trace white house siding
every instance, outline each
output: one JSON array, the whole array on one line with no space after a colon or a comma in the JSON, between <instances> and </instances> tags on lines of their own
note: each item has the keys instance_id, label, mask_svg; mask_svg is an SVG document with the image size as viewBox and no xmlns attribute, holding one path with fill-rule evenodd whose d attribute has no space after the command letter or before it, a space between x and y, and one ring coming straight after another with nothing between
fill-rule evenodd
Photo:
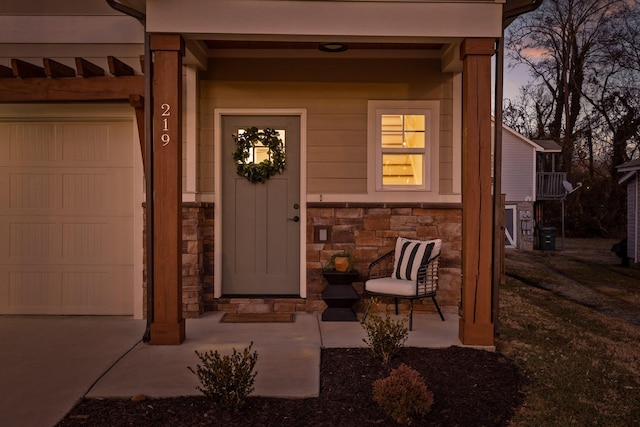
<instances>
[{"instance_id":1,"label":"white house siding","mask_svg":"<svg viewBox=\"0 0 640 427\"><path fill-rule=\"evenodd\" d=\"M451 193L453 185L453 74L440 74L440 60L414 59L299 59L257 58L245 59L222 58L209 60L208 71L200 82L200 106L199 183L201 192L212 192L214 187L213 128L213 108L305 108L308 114L307 143L307 193L367 194L367 101L372 99L385 100L440 100L440 193Z\"/></svg>"},{"instance_id":2,"label":"white house siding","mask_svg":"<svg viewBox=\"0 0 640 427\"><path fill-rule=\"evenodd\" d=\"M529 144L508 131L503 131L502 164L502 191L506 196L506 202L532 201L534 197L535 167L535 149Z\"/></svg>"}]
</instances>

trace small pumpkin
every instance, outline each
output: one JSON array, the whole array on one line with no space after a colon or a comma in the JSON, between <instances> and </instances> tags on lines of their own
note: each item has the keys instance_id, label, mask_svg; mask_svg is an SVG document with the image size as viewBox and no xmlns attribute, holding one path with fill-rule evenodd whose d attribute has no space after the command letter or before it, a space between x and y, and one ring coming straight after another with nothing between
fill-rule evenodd
<instances>
[{"instance_id":1,"label":"small pumpkin","mask_svg":"<svg viewBox=\"0 0 640 427\"><path fill-rule=\"evenodd\" d=\"M334 271L343 273L347 272L351 272L355 271L355 262L352 254L348 250L336 253L335 252L323 267L323 271Z\"/></svg>"},{"instance_id":2,"label":"small pumpkin","mask_svg":"<svg viewBox=\"0 0 640 427\"><path fill-rule=\"evenodd\" d=\"M334 266L336 271L341 272L346 272L349 270L350 264L350 259L348 255L341 256L339 255L334 258Z\"/></svg>"}]
</instances>

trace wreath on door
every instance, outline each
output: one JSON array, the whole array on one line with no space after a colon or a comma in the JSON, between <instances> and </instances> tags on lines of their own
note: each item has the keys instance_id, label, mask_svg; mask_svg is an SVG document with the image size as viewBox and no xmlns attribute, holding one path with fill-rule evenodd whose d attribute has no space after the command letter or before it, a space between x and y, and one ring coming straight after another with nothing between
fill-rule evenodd
<instances>
[{"instance_id":1,"label":"wreath on door","mask_svg":"<svg viewBox=\"0 0 640 427\"><path fill-rule=\"evenodd\" d=\"M273 129L267 128L260 130L256 127L252 127L244 129L236 135L233 135L236 145L236 150L232 153L233 158L236 162L238 175L244 177L252 183L258 182L263 183L273 175L283 173L286 165L286 158L284 148L284 144L277 131ZM259 150L263 151L266 147L266 158L260 161L255 160Z\"/></svg>"}]
</instances>

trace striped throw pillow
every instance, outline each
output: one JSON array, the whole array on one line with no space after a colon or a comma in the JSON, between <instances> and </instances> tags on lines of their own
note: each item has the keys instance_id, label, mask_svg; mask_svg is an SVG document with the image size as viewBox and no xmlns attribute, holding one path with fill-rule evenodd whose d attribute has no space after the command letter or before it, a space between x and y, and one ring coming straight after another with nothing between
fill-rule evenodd
<instances>
[{"instance_id":1,"label":"striped throw pillow","mask_svg":"<svg viewBox=\"0 0 640 427\"><path fill-rule=\"evenodd\" d=\"M421 264L425 263L429 260L435 244L433 241L428 242L422 241L411 240L399 237L396 243L393 278L407 280L416 280L418 271Z\"/></svg>"}]
</instances>

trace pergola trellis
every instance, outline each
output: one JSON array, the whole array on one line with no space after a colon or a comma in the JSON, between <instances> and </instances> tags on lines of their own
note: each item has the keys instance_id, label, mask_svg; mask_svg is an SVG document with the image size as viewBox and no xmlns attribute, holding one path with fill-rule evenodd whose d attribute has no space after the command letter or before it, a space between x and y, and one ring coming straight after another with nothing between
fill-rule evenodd
<instances>
[{"instance_id":1,"label":"pergola trellis","mask_svg":"<svg viewBox=\"0 0 640 427\"><path fill-rule=\"evenodd\" d=\"M145 156L144 143L144 104L145 76L135 74L134 68L114 56L108 56L109 75L99 66L81 57L75 57L76 69L49 58L42 58L43 67L20 59L11 58L11 68L0 64L0 102L6 103L21 102L41 103L46 102L70 102L127 101L135 110L137 124L143 161Z\"/></svg>"},{"instance_id":2,"label":"pergola trellis","mask_svg":"<svg viewBox=\"0 0 640 427\"><path fill-rule=\"evenodd\" d=\"M147 254L158 254L163 263L153 263L147 259L147 277L155 277L152 281L153 294L160 295L151 302L153 309L152 322L149 326L151 344L180 344L185 338L185 325L181 310L181 175L181 129L182 123L180 113L182 84L181 75L184 42L179 35L152 35L150 39L150 54L154 54L153 74L157 76L150 86L150 99L154 99L152 109L160 113L151 118L153 133L159 136L159 141L146 141L145 104L145 96L147 83L145 75L136 75L133 68L113 56L107 57L110 76L99 66L83 58L75 58L76 69L48 58L43 58L43 67L18 59L11 59L11 67L0 66L0 103L112 102L117 101L127 101L135 110L138 131L147 182L147 194L153 194L152 200L147 199L147 234L152 237L147 241ZM145 156L145 146L149 142L150 147L160 147L149 152L153 155ZM141 56L142 70L149 66ZM156 236L151 230L161 230Z\"/></svg>"}]
</instances>

